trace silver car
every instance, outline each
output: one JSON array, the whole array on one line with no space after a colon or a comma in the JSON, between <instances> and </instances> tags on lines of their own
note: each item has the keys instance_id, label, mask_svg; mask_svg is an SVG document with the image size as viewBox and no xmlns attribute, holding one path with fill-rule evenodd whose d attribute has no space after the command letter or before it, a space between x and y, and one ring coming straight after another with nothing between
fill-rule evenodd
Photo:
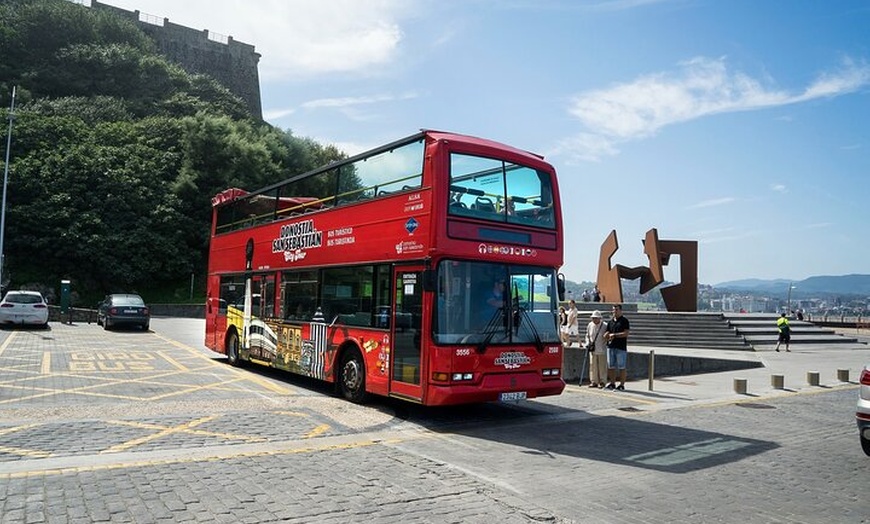
<instances>
[{"instance_id":1,"label":"silver car","mask_svg":"<svg viewBox=\"0 0 870 524\"><path fill-rule=\"evenodd\" d=\"M856 419L859 430L859 436L862 448L866 455L870 456L870 364L863 369L860 378L860 385L859 396L857 404Z\"/></svg>"},{"instance_id":2,"label":"silver car","mask_svg":"<svg viewBox=\"0 0 870 524\"><path fill-rule=\"evenodd\" d=\"M47 327L49 315L49 309L41 293L34 291L20 291L8 291L0 303L0 324L27 324Z\"/></svg>"}]
</instances>

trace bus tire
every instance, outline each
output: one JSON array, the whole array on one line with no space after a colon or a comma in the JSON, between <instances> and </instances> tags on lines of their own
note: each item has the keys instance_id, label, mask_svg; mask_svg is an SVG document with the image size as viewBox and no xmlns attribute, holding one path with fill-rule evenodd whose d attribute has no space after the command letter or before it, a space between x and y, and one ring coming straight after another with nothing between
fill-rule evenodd
<instances>
[{"instance_id":1,"label":"bus tire","mask_svg":"<svg viewBox=\"0 0 870 524\"><path fill-rule=\"evenodd\" d=\"M351 347L344 351L342 355L340 370L338 381L339 390L344 398L354 403L362 403L366 400L367 396L365 388L365 367L363 359L359 350L355 347Z\"/></svg>"},{"instance_id":2,"label":"bus tire","mask_svg":"<svg viewBox=\"0 0 870 524\"><path fill-rule=\"evenodd\" d=\"M238 367L242 367L242 361L239 354L240 346L239 337L235 330L233 330L227 335L226 344L226 352L228 363L233 366Z\"/></svg>"}]
</instances>

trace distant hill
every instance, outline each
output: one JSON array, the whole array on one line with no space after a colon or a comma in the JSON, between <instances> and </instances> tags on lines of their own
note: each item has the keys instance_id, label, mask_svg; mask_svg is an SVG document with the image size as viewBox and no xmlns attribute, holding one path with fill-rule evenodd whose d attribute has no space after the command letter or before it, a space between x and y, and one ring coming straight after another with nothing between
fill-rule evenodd
<instances>
[{"instance_id":1,"label":"distant hill","mask_svg":"<svg viewBox=\"0 0 870 524\"><path fill-rule=\"evenodd\" d=\"M870 275L851 274L839 276L815 276L799 281L791 281L784 279L763 280L759 279L747 279L720 283L715 285L716 289L763 293L774 295L787 295L790 282L793 286L792 295L821 294L858 295L870 295Z\"/></svg>"}]
</instances>

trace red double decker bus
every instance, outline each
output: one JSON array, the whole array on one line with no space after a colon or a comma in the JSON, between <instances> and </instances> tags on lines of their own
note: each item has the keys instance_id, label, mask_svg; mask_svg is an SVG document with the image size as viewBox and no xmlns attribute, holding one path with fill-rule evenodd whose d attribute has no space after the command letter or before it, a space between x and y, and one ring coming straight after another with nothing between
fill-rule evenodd
<instances>
[{"instance_id":1,"label":"red double decker bus","mask_svg":"<svg viewBox=\"0 0 870 524\"><path fill-rule=\"evenodd\" d=\"M395 397L428 405L440 405L531 398L562 393L562 347L557 328L556 307L565 285L556 272L563 262L561 216L555 169L539 156L491 141L457 134L426 130L404 139L300 175L253 193L231 188L214 197L207 292L206 345L236 365L252 362L331 382L349 400L360 403L370 394Z\"/></svg>"}]
</instances>

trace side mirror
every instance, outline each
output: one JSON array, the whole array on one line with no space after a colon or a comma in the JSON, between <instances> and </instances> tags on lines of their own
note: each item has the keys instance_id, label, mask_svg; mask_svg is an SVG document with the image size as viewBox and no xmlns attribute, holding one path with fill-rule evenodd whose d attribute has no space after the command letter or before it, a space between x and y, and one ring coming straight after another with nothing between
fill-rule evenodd
<instances>
[{"instance_id":1,"label":"side mirror","mask_svg":"<svg viewBox=\"0 0 870 524\"><path fill-rule=\"evenodd\" d=\"M557 276L557 284L558 298L559 302L564 301L565 291L565 278L564 274L560 273Z\"/></svg>"}]
</instances>

